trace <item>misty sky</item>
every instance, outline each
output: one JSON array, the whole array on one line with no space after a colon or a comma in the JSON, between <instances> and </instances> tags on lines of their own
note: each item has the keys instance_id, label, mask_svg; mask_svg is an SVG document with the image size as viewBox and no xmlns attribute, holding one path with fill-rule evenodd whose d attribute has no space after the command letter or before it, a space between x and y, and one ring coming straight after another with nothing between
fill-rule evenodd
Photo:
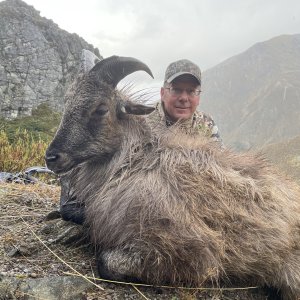
<instances>
[{"instance_id":1,"label":"misty sky","mask_svg":"<svg viewBox=\"0 0 300 300\"><path fill-rule=\"evenodd\" d=\"M187 58L198 64L203 71L210 68L228 58L244 51L254 44L282 34L291 34L300 33L300 0L190 0L182 1L172 0L86 0L82 1L60 0L24 0L29 4L34 6L44 17L51 19L61 27L71 33L76 33L99 49L100 53L105 57L112 55L133 56L148 64L155 77L155 81L145 74L135 79L140 80L151 86L160 87L164 71L168 64L176 59Z\"/></svg>"}]
</instances>

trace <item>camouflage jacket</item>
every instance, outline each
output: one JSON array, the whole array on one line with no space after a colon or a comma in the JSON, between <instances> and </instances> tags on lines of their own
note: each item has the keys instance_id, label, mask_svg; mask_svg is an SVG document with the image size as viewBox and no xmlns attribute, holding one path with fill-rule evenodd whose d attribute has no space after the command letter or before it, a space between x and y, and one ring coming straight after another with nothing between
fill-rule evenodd
<instances>
[{"instance_id":1,"label":"camouflage jacket","mask_svg":"<svg viewBox=\"0 0 300 300\"><path fill-rule=\"evenodd\" d=\"M202 112L196 111L191 119L186 120L182 123L187 132L194 134L204 133L208 137L209 137L214 141L218 141L222 145L222 140L219 134L218 128L211 116L207 114ZM156 105L155 111L151 113L150 117L158 121L163 122L166 126L170 126L174 123L166 118L163 107L160 101Z\"/></svg>"}]
</instances>

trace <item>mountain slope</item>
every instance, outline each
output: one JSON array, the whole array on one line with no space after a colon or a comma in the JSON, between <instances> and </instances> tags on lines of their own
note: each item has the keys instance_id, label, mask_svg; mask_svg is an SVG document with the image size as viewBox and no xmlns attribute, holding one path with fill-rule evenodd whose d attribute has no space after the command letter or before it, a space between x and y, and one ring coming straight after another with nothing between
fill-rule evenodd
<instances>
[{"instance_id":1,"label":"mountain slope","mask_svg":"<svg viewBox=\"0 0 300 300\"><path fill-rule=\"evenodd\" d=\"M261 148L261 151L267 155L265 156L269 159L287 174L288 174L292 177L297 180L300 185L300 135L296 137L283 142L271 144Z\"/></svg>"},{"instance_id":2,"label":"mountain slope","mask_svg":"<svg viewBox=\"0 0 300 300\"><path fill-rule=\"evenodd\" d=\"M277 142L300 134L300 34L279 36L268 41L256 44L244 52L227 60L213 68L206 71L203 75L204 81L203 86L202 109L212 114L218 124L225 143L238 149L245 149L262 146L273 142Z\"/></svg>"}]
</instances>

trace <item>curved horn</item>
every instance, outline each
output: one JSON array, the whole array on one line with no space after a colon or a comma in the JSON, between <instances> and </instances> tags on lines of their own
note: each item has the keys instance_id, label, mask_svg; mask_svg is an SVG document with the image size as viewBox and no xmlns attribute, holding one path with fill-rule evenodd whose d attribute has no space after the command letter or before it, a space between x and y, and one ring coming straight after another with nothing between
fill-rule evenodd
<instances>
[{"instance_id":1,"label":"curved horn","mask_svg":"<svg viewBox=\"0 0 300 300\"><path fill-rule=\"evenodd\" d=\"M111 56L111 57L102 60L95 65L90 72L95 72L101 81L103 81L115 88L120 81L128 75L134 72L139 71L144 71L149 74L153 78L154 78L151 71L147 65L140 61L134 58L128 57Z\"/></svg>"}]
</instances>

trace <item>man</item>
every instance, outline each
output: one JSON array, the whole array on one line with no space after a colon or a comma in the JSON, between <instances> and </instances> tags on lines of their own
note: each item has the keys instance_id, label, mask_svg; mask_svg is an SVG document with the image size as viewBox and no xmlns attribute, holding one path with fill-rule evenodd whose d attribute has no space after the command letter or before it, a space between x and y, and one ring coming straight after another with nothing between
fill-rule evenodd
<instances>
[{"instance_id":1,"label":"man","mask_svg":"<svg viewBox=\"0 0 300 300\"><path fill-rule=\"evenodd\" d=\"M201 131L214 140L222 142L218 132L218 129L213 120L210 116L196 110L200 102L201 82L201 72L199 67L191 61L184 59L171 63L167 68L165 74L164 84L160 92L161 100L157 105L153 115L168 126L170 126L179 121L187 130L189 132L196 134Z\"/></svg>"}]
</instances>

